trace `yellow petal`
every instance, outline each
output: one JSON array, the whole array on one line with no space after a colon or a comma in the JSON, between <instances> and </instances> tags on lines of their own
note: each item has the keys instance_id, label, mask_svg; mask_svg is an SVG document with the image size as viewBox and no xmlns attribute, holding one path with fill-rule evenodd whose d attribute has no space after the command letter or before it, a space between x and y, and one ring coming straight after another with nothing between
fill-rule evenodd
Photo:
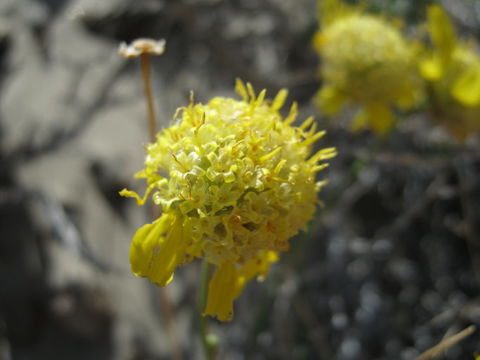
<instances>
[{"instance_id":1,"label":"yellow petal","mask_svg":"<svg viewBox=\"0 0 480 360\"><path fill-rule=\"evenodd\" d=\"M285 119L284 122L285 125L289 125L293 123L295 120L298 114L298 106L297 102L293 102L290 109L289 113Z\"/></svg>"},{"instance_id":2,"label":"yellow petal","mask_svg":"<svg viewBox=\"0 0 480 360\"><path fill-rule=\"evenodd\" d=\"M167 285L173 278L173 274L176 268L185 261L185 254L189 235L188 226L184 226L182 219L176 216L171 224L167 235L162 243L158 245L158 250L152 258L150 267L149 280L161 286Z\"/></svg>"},{"instance_id":3,"label":"yellow petal","mask_svg":"<svg viewBox=\"0 0 480 360\"><path fill-rule=\"evenodd\" d=\"M151 224L145 225L138 230L134 236L130 250L130 260L132 272L138 276L148 277L149 280L161 286L167 285L173 279L173 273L178 265L182 263L185 259L185 254L189 231L187 226L183 226L180 218L165 214Z\"/></svg>"},{"instance_id":4,"label":"yellow petal","mask_svg":"<svg viewBox=\"0 0 480 360\"><path fill-rule=\"evenodd\" d=\"M247 102L248 101L248 97L247 90L244 83L241 79L237 78L236 77L235 88L235 92L241 96L243 100Z\"/></svg>"},{"instance_id":5,"label":"yellow petal","mask_svg":"<svg viewBox=\"0 0 480 360\"><path fill-rule=\"evenodd\" d=\"M444 61L449 61L451 58L456 45L456 36L451 22L442 7L438 5L432 5L427 9L428 26L434 45L439 51L443 62Z\"/></svg>"},{"instance_id":6,"label":"yellow petal","mask_svg":"<svg viewBox=\"0 0 480 360\"><path fill-rule=\"evenodd\" d=\"M229 262L225 262L218 266L209 284L207 303L205 308L204 315L207 315L215 317L221 321L230 321L233 316L233 301L235 297L235 292L237 280L236 268L234 263Z\"/></svg>"},{"instance_id":7,"label":"yellow petal","mask_svg":"<svg viewBox=\"0 0 480 360\"><path fill-rule=\"evenodd\" d=\"M275 175L278 175L282 169L285 165L287 161L286 159L283 159L278 162L273 171L274 176Z\"/></svg>"},{"instance_id":8,"label":"yellow petal","mask_svg":"<svg viewBox=\"0 0 480 360\"><path fill-rule=\"evenodd\" d=\"M247 92L251 102L254 102L256 99L256 97L254 89L251 83L249 82L246 83Z\"/></svg>"},{"instance_id":9,"label":"yellow petal","mask_svg":"<svg viewBox=\"0 0 480 360\"><path fill-rule=\"evenodd\" d=\"M326 134L326 131L322 130L311 136L302 142L300 144L303 146L308 146L312 144L316 141L322 137Z\"/></svg>"},{"instance_id":10,"label":"yellow petal","mask_svg":"<svg viewBox=\"0 0 480 360\"><path fill-rule=\"evenodd\" d=\"M255 107L260 106L263 102L266 95L266 89L263 89L259 94L256 100L251 104Z\"/></svg>"},{"instance_id":11,"label":"yellow petal","mask_svg":"<svg viewBox=\"0 0 480 360\"><path fill-rule=\"evenodd\" d=\"M279 146L274 150L267 154L262 156L259 160L260 160L260 164L262 164L269 160L282 150L283 149Z\"/></svg>"},{"instance_id":12,"label":"yellow petal","mask_svg":"<svg viewBox=\"0 0 480 360\"><path fill-rule=\"evenodd\" d=\"M314 116L310 116L298 127L299 129L304 130L310 126L314 121Z\"/></svg>"},{"instance_id":13,"label":"yellow petal","mask_svg":"<svg viewBox=\"0 0 480 360\"><path fill-rule=\"evenodd\" d=\"M389 131L393 126L394 122L394 118L392 113L388 106L381 104L371 104L365 109L367 113L368 122L373 131L377 134L383 134Z\"/></svg>"},{"instance_id":14,"label":"yellow petal","mask_svg":"<svg viewBox=\"0 0 480 360\"><path fill-rule=\"evenodd\" d=\"M337 154L336 148L332 147L329 148L325 148L321 149L308 159L309 164L315 164L321 161L327 160L332 158L336 156Z\"/></svg>"},{"instance_id":15,"label":"yellow petal","mask_svg":"<svg viewBox=\"0 0 480 360\"><path fill-rule=\"evenodd\" d=\"M141 206L142 205L146 202L148 196L153 189L153 188L157 186L157 185L156 181L155 183L151 183L147 188L143 197L142 199L135 191L133 191L126 189L122 189L118 194L124 197L132 197L136 199L137 205Z\"/></svg>"},{"instance_id":16,"label":"yellow petal","mask_svg":"<svg viewBox=\"0 0 480 360\"><path fill-rule=\"evenodd\" d=\"M136 173L135 173L133 177L138 179L141 178L148 178L148 173L147 175L146 169L143 169L141 170Z\"/></svg>"},{"instance_id":17,"label":"yellow petal","mask_svg":"<svg viewBox=\"0 0 480 360\"><path fill-rule=\"evenodd\" d=\"M286 99L288 95L288 91L285 89L281 89L278 93L274 99L272 104L271 107L272 110L276 111L282 108Z\"/></svg>"},{"instance_id":18,"label":"yellow petal","mask_svg":"<svg viewBox=\"0 0 480 360\"><path fill-rule=\"evenodd\" d=\"M168 229L168 226L171 221L170 217L165 214L151 224L147 224L138 229L134 235L129 254L131 267L132 272L136 275L146 277L150 274L150 265L155 252L158 251L159 245L163 240L163 236Z\"/></svg>"},{"instance_id":19,"label":"yellow petal","mask_svg":"<svg viewBox=\"0 0 480 360\"><path fill-rule=\"evenodd\" d=\"M270 265L278 260L278 253L274 251L267 251L256 258L252 259L244 264L242 267L237 270L237 280L235 292L235 298L238 297L243 290L246 283L256 277L259 281L263 281L267 275L270 269Z\"/></svg>"},{"instance_id":20,"label":"yellow petal","mask_svg":"<svg viewBox=\"0 0 480 360\"><path fill-rule=\"evenodd\" d=\"M344 97L338 90L331 86L324 86L317 94L314 100L318 107L327 115L336 115L341 109L345 101Z\"/></svg>"},{"instance_id":21,"label":"yellow petal","mask_svg":"<svg viewBox=\"0 0 480 360\"><path fill-rule=\"evenodd\" d=\"M452 96L458 101L465 105L470 106L475 106L480 104L480 66L473 66L465 70L463 75L459 77L457 81L454 84L452 90Z\"/></svg>"},{"instance_id":22,"label":"yellow petal","mask_svg":"<svg viewBox=\"0 0 480 360\"><path fill-rule=\"evenodd\" d=\"M262 258L262 260L260 264L258 264L257 273L257 279L262 282L267 275L269 271L270 267L271 264L278 261L279 259L278 253L274 251L267 251L265 255Z\"/></svg>"},{"instance_id":23,"label":"yellow petal","mask_svg":"<svg viewBox=\"0 0 480 360\"><path fill-rule=\"evenodd\" d=\"M432 59L427 59L421 62L420 62L419 66L420 74L426 79L431 81L435 81L439 79L443 76L443 67L439 59L435 58L430 58Z\"/></svg>"}]
</instances>

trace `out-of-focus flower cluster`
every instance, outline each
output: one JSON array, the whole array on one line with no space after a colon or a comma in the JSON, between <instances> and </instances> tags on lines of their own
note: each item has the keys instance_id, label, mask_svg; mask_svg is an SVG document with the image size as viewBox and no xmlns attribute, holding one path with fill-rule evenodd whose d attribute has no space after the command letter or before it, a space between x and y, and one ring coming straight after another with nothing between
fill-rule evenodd
<instances>
[{"instance_id":1,"label":"out-of-focus flower cluster","mask_svg":"<svg viewBox=\"0 0 480 360\"><path fill-rule=\"evenodd\" d=\"M453 135L460 139L464 139L470 135L480 130L480 58L476 50L476 44L472 41L468 42L457 39L454 28L443 10L438 6L433 6L428 9L428 28L432 43L432 48L428 50L425 56L420 62L421 73L427 83L426 87L432 107L432 118L447 129Z\"/></svg>"},{"instance_id":2,"label":"out-of-focus flower cluster","mask_svg":"<svg viewBox=\"0 0 480 360\"><path fill-rule=\"evenodd\" d=\"M325 84L317 95L316 99L319 106L326 114L336 115L343 105L350 104L357 105L360 109L353 123L353 127L357 129L368 126L378 133L383 133L393 126L393 117L390 106L412 107L417 97L417 90L413 46L404 39L399 30L380 17L364 14L360 9L343 7L343 11L334 12L333 1L322 2L321 13L323 21L326 25L314 38L315 47L323 57L320 72Z\"/></svg>"},{"instance_id":3,"label":"out-of-focus flower cluster","mask_svg":"<svg viewBox=\"0 0 480 360\"><path fill-rule=\"evenodd\" d=\"M158 134L156 142L148 144L145 168L136 176L147 180L148 190L142 200L134 191L122 190L121 195L135 197L141 205L152 192L154 204L161 206L163 213L157 220L140 228L134 236L130 253L132 271L137 275L147 277L153 282L162 286L170 282L177 267L199 256L217 267L210 282L205 313L226 322L233 316L233 301L241 292L246 282L254 278L262 279L267 273L271 263L277 261L278 253L289 248L288 240L302 229L313 216L318 202L317 193L326 182L316 180L316 174L327 166L324 161L336 155L335 148L323 148L312 154L312 145L326 133L317 129L317 125L311 117L298 127L291 126L298 114L294 104L285 119L278 113L288 94L283 89L272 102L265 100L265 89L257 96L250 85L237 81L236 91L244 98L240 100L217 97L205 105L192 103L179 111L176 123Z\"/></svg>"},{"instance_id":4,"label":"out-of-focus flower cluster","mask_svg":"<svg viewBox=\"0 0 480 360\"><path fill-rule=\"evenodd\" d=\"M321 27L314 37L314 46L321 58L319 74L323 83L315 98L315 102L325 115L337 115L346 105L358 109L351 126L354 131L368 127L378 134L382 134L391 129L395 123L394 110L415 110L425 103L430 111L432 119L458 138L463 139L480 130L480 59L474 43L458 40L452 25L443 9L437 5L429 6L427 14L428 39L421 39L422 31L417 30L415 39L407 39L402 33L402 29L397 20L389 20L383 16L368 14L363 6L349 6L338 0L319 1L319 18Z\"/></svg>"}]
</instances>

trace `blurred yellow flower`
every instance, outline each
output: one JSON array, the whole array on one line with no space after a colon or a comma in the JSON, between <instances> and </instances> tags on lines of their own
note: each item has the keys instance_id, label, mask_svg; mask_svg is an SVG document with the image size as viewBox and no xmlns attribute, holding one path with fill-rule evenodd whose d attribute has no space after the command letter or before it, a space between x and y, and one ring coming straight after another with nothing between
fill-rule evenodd
<instances>
[{"instance_id":1,"label":"blurred yellow flower","mask_svg":"<svg viewBox=\"0 0 480 360\"><path fill-rule=\"evenodd\" d=\"M393 127L394 119L391 109L392 105L405 109L411 108L418 101L420 93L418 83L419 79L414 61L414 46L406 41L396 27L380 17L366 14L358 7L350 7L337 0L327 0L319 2L321 24L323 28L314 36L314 46L321 56L320 74L324 84L314 100L327 115L336 115L344 105L353 105L360 109L352 124L354 130L369 127L377 134L385 133Z\"/></svg>"},{"instance_id":2,"label":"blurred yellow flower","mask_svg":"<svg viewBox=\"0 0 480 360\"><path fill-rule=\"evenodd\" d=\"M420 63L420 72L427 82L428 90L433 111L433 118L453 135L459 139L463 140L470 135L480 130L480 58L475 50L474 43L458 42L453 26L443 9L437 5L433 5L428 8L428 28L432 42L433 48Z\"/></svg>"},{"instance_id":3,"label":"blurred yellow flower","mask_svg":"<svg viewBox=\"0 0 480 360\"><path fill-rule=\"evenodd\" d=\"M194 104L192 99L189 105L177 111L175 124L159 133L155 142L147 145L146 167L135 176L146 179L148 186L145 196L141 199L135 192L123 189L121 195L136 198L139 204L143 204L151 192L154 203L161 206L163 213L157 220L140 228L134 236L130 252L131 267L134 274L145 277L163 287L172 280L175 268L200 256L217 267L209 283L208 296L204 314L216 317L222 321L229 321L233 314L233 301L241 292L246 282L254 278L261 279L267 275L271 263L277 261L279 252L289 248L288 240L302 229L313 216L318 202L317 194L326 181L316 182L316 173L328 166L324 161L336 155L335 148L322 148L312 155L312 145L326 133L317 129L312 117L298 127L291 126L298 114L295 103L284 120L279 112L288 94L285 90L280 91L273 101L264 100L265 90L256 95L251 85L237 80L236 89L243 100L216 97L207 104Z\"/></svg>"}]
</instances>

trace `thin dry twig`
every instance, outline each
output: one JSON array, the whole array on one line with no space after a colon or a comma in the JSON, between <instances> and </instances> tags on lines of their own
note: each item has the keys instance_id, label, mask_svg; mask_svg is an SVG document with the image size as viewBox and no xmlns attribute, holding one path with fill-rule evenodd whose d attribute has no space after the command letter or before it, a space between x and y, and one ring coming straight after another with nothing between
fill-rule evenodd
<instances>
[{"instance_id":1,"label":"thin dry twig","mask_svg":"<svg viewBox=\"0 0 480 360\"><path fill-rule=\"evenodd\" d=\"M148 121L148 125L150 141L154 142L157 131L156 124L156 115L153 100L153 95L151 83L150 60L150 55L163 55L165 46L165 40L157 40L141 38L134 41L129 45L122 43L119 48L119 55L128 59L140 57L142 76L146 101ZM165 320L166 330L172 352L172 358L175 360L182 360L183 358L180 345L176 335L173 307L166 288L159 288L159 292L162 314ZM152 205L152 217L155 219L160 216L160 209L156 206Z\"/></svg>"},{"instance_id":2,"label":"thin dry twig","mask_svg":"<svg viewBox=\"0 0 480 360\"><path fill-rule=\"evenodd\" d=\"M458 333L443 340L438 344L427 350L418 356L415 360L426 360L431 359L437 356L442 352L469 336L476 330L476 326L471 325Z\"/></svg>"}]
</instances>

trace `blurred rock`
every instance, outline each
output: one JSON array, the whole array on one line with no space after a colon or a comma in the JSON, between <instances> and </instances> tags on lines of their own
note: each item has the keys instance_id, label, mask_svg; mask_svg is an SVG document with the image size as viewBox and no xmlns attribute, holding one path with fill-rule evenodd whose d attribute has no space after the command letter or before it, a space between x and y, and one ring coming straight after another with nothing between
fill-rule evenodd
<instances>
[{"instance_id":1,"label":"blurred rock","mask_svg":"<svg viewBox=\"0 0 480 360\"><path fill-rule=\"evenodd\" d=\"M99 289L91 289L84 285L80 284L70 284L64 288L56 290L49 302L49 309L55 321L61 330L82 338L89 339L96 339L100 337L108 339L110 335L112 322L113 312L112 306L109 299Z\"/></svg>"},{"instance_id":2,"label":"blurred rock","mask_svg":"<svg viewBox=\"0 0 480 360\"><path fill-rule=\"evenodd\" d=\"M319 61L310 43L316 27L316 0L296 1L140 0L4 0L0 2L0 298L0 359L87 359L152 360L172 358L158 288L131 274L128 261L129 244L136 229L151 220L149 206L137 207L134 201L116 195L124 186L142 192L146 184L131 178L144 162L144 146L148 141L142 85L137 61L126 62L117 56L118 42L146 36L167 38L167 52L153 61L153 80L160 127L170 123L176 108L187 105L191 89L197 101L205 102L214 96L233 94L233 79L238 76L260 88L266 87L270 96L283 86L291 89L289 100L300 100L300 115L315 113L309 100L320 84L315 75ZM353 135L338 123L327 123L320 113L320 127L329 127L327 142L340 150L329 171L330 182L322 197L326 204L307 232L292 240L292 247L262 284L251 283L236 303L234 323L212 324L222 337L224 358L239 359L411 359L440 340L449 329L465 322L480 325L476 272L479 262L479 162L475 140L462 147L434 128L419 114L405 114L397 132L378 142L367 132ZM200 347L193 313L197 283L197 263L177 271L174 281L166 289L176 313L175 330L186 359L199 357ZM467 358L479 349L477 334L445 354L448 359ZM376 8L409 14L421 5L416 1L399 0L394 3L375 1ZM464 14L453 12L461 21Z\"/></svg>"}]
</instances>

